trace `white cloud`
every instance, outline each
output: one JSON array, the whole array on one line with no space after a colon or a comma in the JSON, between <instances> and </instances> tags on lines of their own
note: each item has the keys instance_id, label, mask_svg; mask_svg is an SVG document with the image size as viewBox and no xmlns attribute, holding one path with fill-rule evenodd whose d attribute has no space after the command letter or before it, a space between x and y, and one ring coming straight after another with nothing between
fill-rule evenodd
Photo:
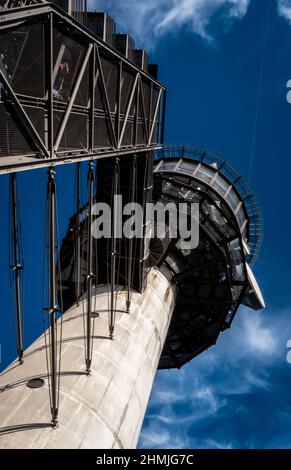
<instances>
[{"instance_id":1,"label":"white cloud","mask_svg":"<svg viewBox=\"0 0 291 470\"><path fill-rule=\"evenodd\" d=\"M291 329L282 325L289 325L290 311L285 310L254 312L242 306L229 332L222 333L216 346L203 353L179 371L161 371L157 375L139 445L146 448L239 448L243 446L256 447L260 441L256 430L262 418L262 409L254 412L260 405L261 397L263 408L268 403L271 410L273 395L281 384L275 376L286 362L286 338L291 337ZM240 423L246 423L251 420L255 430L241 441L239 434ZM269 410L265 418L267 423L271 423L272 411ZM278 410L286 411L283 405L279 405Z\"/></svg>"},{"instance_id":2,"label":"white cloud","mask_svg":"<svg viewBox=\"0 0 291 470\"><path fill-rule=\"evenodd\" d=\"M263 355L271 355L275 353L277 349L277 343L276 339L274 335L275 332L273 328L269 328L263 325L263 313L258 313L248 312L248 316L244 319L244 338L246 342L247 350L250 353L255 353Z\"/></svg>"},{"instance_id":3,"label":"white cloud","mask_svg":"<svg viewBox=\"0 0 291 470\"><path fill-rule=\"evenodd\" d=\"M141 433L140 440L143 448L161 448L165 449L182 448L187 448L187 444L185 440L181 438L166 430L158 424L155 423L147 429L143 429Z\"/></svg>"},{"instance_id":4,"label":"white cloud","mask_svg":"<svg viewBox=\"0 0 291 470\"><path fill-rule=\"evenodd\" d=\"M211 21L216 14L220 14L216 19L216 35L222 32L227 31L234 21L243 19L247 12L251 0L88 0L88 9L94 11L106 11L112 15L116 21L118 31L129 33L135 39L137 46L152 49L156 46L160 38L168 33L175 34L184 29L191 31L202 38L209 43L213 43L215 39L211 30ZM278 15L286 19L291 25L291 0L277 0L277 5Z\"/></svg>"},{"instance_id":5,"label":"white cloud","mask_svg":"<svg viewBox=\"0 0 291 470\"><path fill-rule=\"evenodd\" d=\"M242 19L246 14L250 0L138 0L125 0L121 1L111 0L89 0L87 9L94 10L108 11L116 19L119 31L121 28L133 36L139 46L150 48L154 47L161 36L168 33L175 33L182 29L187 29L191 31L209 42L213 42L213 37L209 28L211 20L215 14L220 13L221 16L220 27L221 32L234 21Z\"/></svg>"},{"instance_id":6,"label":"white cloud","mask_svg":"<svg viewBox=\"0 0 291 470\"><path fill-rule=\"evenodd\" d=\"M227 400L217 395L215 388L208 384L204 386L200 381L189 378L188 379L191 386L185 389L185 382L181 382L181 389L173 389L172 398L167 394L167 401L159 401L162 395L164 395L162 390L158 390L152 395L151 404L157 406L159 410L158 413L152 413L147 416L161 423L176 425L175 424L179 423L179 425L186 424L190 424L195 422L202 421L210 417L214 417L220 409L227 405ZM178 404L183 406L186 402L188 405L189 413L185 415L181 414L177 418L177 414L174 407Z\"/></svg>"},{"instance_id":7,"label":"white cloud","mask_svg":"<svg viewBox=\"0 0 291 470\"><path fill-rule=\"evenodd\" d=\"M291 23L291 0L277 0L278 6L278 14L286 19Z\"/></svg>"}]
</instances>

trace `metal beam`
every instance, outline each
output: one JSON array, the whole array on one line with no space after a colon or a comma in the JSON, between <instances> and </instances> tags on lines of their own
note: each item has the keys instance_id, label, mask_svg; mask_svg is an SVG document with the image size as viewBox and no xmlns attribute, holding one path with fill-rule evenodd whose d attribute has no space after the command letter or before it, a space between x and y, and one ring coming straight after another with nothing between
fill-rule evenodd
<instances>
[{"instance_id":1,"label":"metal beam","mask_svg":"<svg viewBox=\"0 0 291 470\"><path fill-rule=\"evenodd\" d=\"M140 81L140 86L141 102L142 106L141 106L143 117L143 124L145 132L146 140L148 143L148 128L146 122L146 116L145 107L144 98L143 87L143 83L141 79ZM148 118L149 121L150 117L150 115Z\"/></svg>"},{"instance_id":2,"label":"metal beam","mask_svg":"<svg viewBox=\"0 0 291 470\"><path fill-rule=\"evenodd\" d=\"M21 7L18 8L8 9L0 12L0 30L1 28L1 23L10 22L14 20L23 20L24 13L25 11L25 18L42 15L50 12L54 9L45 2L42 4L38 4L26 6L25 8Z\"/></svg>"},{"instance_id":3,"label":"metal beam","mask_svg":"<svg viewBox=\"0 0 291 470\"><path fill-rule=\"evenodd\" d=\"M107 113L108 122L109 120L109 125L113 140L114 146L116 149L117 147L117 141L112 120L110 107L108 95L105 83L102 64L101 61L98 47L96 47L97 59L98 66L99 72L99 76L101 80L101 85L102 89L105 99L105 107L106 105L105 116Z\"/></svg>"},{"instance_id":4,"label":"metal beam","mask_svg":"<svg viewBox=\"0 0 291 470\"><path fill-rule=\"evenodd\" d=\"M161 97L162 93L162 91L160 88L159 92L155 109L153 120L150 131L148 143L150 146L151 142L153 133L156 121L158 111Z\"/></svg>"},{"instance_id":5,"label":"metal beam","mask_svg":"<svg viewBox=\"0 0 291 470\"><path fill-rule=\"evenodd\" d=\"M68 104L57 136L55 142L54 147L54 151L57 152L69 117L75 100L77 94L87 65L90 57L91 52L93 48L93 43L90 43L89 45L82 64L70 98L70 100Z\"/></svg>"},{"instance_id":6,"label":"metal beam","mask_svg":"<svg viewBox=\"0 0 291 470\"><path fill-rule=\"evenodd\" d=\"M89 136L89 146L90 152L94 152L94 135L95 123L94 125L95 118L94 114L95 100L95 89L97 81L96 78L96 45L94 44L92 56L91 60L90 83L90 95L91 93L90 100L90 118L89 123L90 127Z\"/></svg>"},{"instance_id":7,"label":"metal beam","mask_svg":"<svg viewBox=\"0 0 291 470\"><path fill-rule=\"evenodd\" d=\"M50 13L49 18L49 22L47 26L48 30L48 58L47 56L48 64L48 70L47 77L48 75L47 85L48 91L47 89L48 105L48 146L50 153L50 158L54 158L54 122L53 99L53 89L55 77L54 79L53 74L54 74L53 67L53 52L54 54L53 47L53 15L54 14Z\"/></svg>"},{"instance_id":8,"label":"metal beam","mask_svg":"<svg viewBox=\"0 0 291 470\"><path fill-rule=\"evenodd\" d=\"M54 68L53 69L52 79L53 85L55 81L59 70L59 67L61 63L63 56L65 52L66 46L65 44L62 44L60 47L59 51ZM52 12L50 15L51 16L53 16Z\"/></svg>"},{"instance_id":9,"label":"metal beam","mask_svg":"<svg viewBox=\"0 0 291 470\"><path fill-rule=\"evenodd\" d=\"M139 104L140 94L141 83L140 76L137 84L136 103L134 121L134 126L133 145L136 146L137 144L138 131L139 113L139 108L140 108Z\"/></svg>"},{"instance_id":10,"label":"metal beam","mask_svg":"<svg viewBox=\"0 0 291 470\"><path fill-rule=\"evenodd\" d=\"M10 174L10 173L42 168L54 166L74 164L78 162L87 161L92 161L100 159L115 157L120 157L132 154L153 151L162 149L161 145L157 144L157 145L148 146L126 149L104 151L100 150L99 152L84 154L78 153L75 155L60 155L52 159L36 159L28 158L25 163L25 156L19 158L19 163L1 165L1 157L0 160L0 174ZM13 159L9 156L9 160Z\"/></svg>"},{"instance_id":11,"label":"metal beam","mask_svg":"<svg viewBox=\"0 0 291 470\"><path fill-rule=\"evenodd\" d=\"M124 120L121 131L118 143L118 149L120 148L123 138L125 130L129 115L131 107L135 92L138 81L140 75L138 72L135 78L133 86L129 100L125 115Z\"/></svg>"},{"instance_id":12,"label":"metal beam","mask_svg":"<svg viewBox=\"0 0 291 470\"><path fill-rule=\"evenodd\" d=\"M151 81L150 88L150 103L149 112L148 127L149 125L148 130L148 135L150 134L152 119L151 120L152 114L152 105L153 89L153 84Z\"/></svg>"},{"instance_id":13,"label":"metal beam","mask_svg":"<svg viewBox=\"0 0 291 470\"><path fill-rule=\"evenodd\" d=\"M162 121L161 126L162 124L161 141L162 145L164 145L164 135L165 129L166 111L166 104L167 94L166 89L163 94L163 100L162 117ZM183 147L183 156L184 154L184 145Z\"/></svg>"},{"instance_id":14,"label":"metal beam","mask_svg":"<svg viewBox=\"0 0 291 470\"><path fill-rule=\"evenodd\" d=\"M118 82L117 99L116 108L115 125L115 129L117 142L119 142L120 130L120 122L121 102L122 82L122 70L123 70L122 66L122 62L121 60L119 64L118 77Z\"/></svg>"}]
</instances>

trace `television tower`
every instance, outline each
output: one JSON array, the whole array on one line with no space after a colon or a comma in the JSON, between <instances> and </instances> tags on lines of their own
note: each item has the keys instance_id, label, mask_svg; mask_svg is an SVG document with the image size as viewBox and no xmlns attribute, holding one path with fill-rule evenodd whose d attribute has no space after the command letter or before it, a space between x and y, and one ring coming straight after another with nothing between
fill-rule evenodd
<instances>
[{"instance_id":1,"label":"television tower","mask_svg":"<svg viewBox=\"0 0 291 470\"><path fill-rule=\"evenodd\" d=\"M86 2L56 1L0 1L0 174L11 174L12 248L11 263L17 319L18 359L0 375L0 448L134 448L138 440L156 370L181 367L216 342L220 334L231 325L239 306L243 304L255 309L264 308L264 300L251 268L258 254L262 237L262 220L256 200L246 182L223 157L209 150L183 146L164 146L166 90L157 80L157 65L149 64L147 52L135 48L133 39L125 34L116 34L114 20L104 13L86 13ZM44 167L48 168L46 224L46 302L44 306L45 332L23 352L22 347L22 313L20 275L23 268L16 177L22 172ZM185 248L179 236L171 239L169 222L162 237L146 237L158 223L144 211L149 202L174 205L178 209L190 203L199 204L199 244L194 248ZM75 211L70 220L66 236L58 248L56 193L58 166L76 163ZM114 202L117 195L122 195L124 203L137 202L144 210L140 238L117 237L116 232L118 214ZM95 202L105 202L111 209L111 238L96 240L92 234ZM87 201L81 201L81 177L87 161Z\"/></svg>"}]
</instances>

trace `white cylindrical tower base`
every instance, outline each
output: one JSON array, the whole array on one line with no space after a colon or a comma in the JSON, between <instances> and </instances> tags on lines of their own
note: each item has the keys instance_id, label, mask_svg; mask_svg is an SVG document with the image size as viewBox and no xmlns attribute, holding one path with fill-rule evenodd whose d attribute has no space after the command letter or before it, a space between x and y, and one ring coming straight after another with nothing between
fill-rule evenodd
<instances>
[{"instance_id":1,"label":"white cylindrical tower base","mask_svg":"<svg viewBox=\"0 0 291 470\"><path fill-rule=\"evenodd\" d=\"M92 299L100 316L95 321L91 376L85 376L83 321L83 311L86 311L86 299L78 307L74 306L63 316L63 335L60 390L59 429L50 428L50 412L44 336L42 336L28 348L24 355L24 364L13 363L0 377L0 448L132 448L136 446L161 352L165 341L174 305L174 291L166 276L156 269L152 269L148 276L147 286L143 294L133 293L130 312L125 312L126 292L121 290L117 295L115 332L113 341L108 338L108 297L106 288L98 287ZM28 380L34 377L42 377L46 383L42 388L32 389L27 387Z\"/></svg>"}]
</instances>

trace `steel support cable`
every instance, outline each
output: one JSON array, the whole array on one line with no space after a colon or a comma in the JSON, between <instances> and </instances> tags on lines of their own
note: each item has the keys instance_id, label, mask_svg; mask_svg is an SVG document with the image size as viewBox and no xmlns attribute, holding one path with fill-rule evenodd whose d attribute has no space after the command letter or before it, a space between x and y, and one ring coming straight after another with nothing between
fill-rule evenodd
<instances>
[{"instance_id":1,"label":"steel support cable","mask_svg":"<svg viewBox=\"0 0 291 470\"><path fill-rule=\"evenodd\" d=\"M22 230L22 226L20 214L20 210L18 210L18 214L19 214L18 218L19 232L19 236L20 258L20 262L22 266L22 270L20 271L21 279L21 313L22 333L23 339L25 334L24 329L24 300L25 284L25 280L24 259L24 252ZM20 208L19 204L19 200L18 203L18 207ZM17 192L17 199L18 197L18 190Z\"/></svg>"},{"instance_id":2,"label":"steel support cable","mask_svg":"<svg viewBox=\"0 0 291 470\"><path fill-rule=\"evenodd\" d=\"M95 252L95 268L94 283L95 287L94 296L94 311L92 332L91 347L91 356L93 353L94 334L95 332L95 321L98 316L99 318L99 314L97 311L97 295L96 291L98 284L98 278L99 280L98 271L98 244L96 236L94 239L94 244L93 244ZM97 187L97 174L95 170L95 182L94 187L95 193L95 197L93 197L93 203L97 202L96 201Z\"/></svg>"},{"instance_id":3,"label":"steel support cable","mask_svg":"<svg viewBox=\"0 0 291 470\"><path fill-rule=\"evenodd\" d=\"M110 286L110 301L109 324L109 335L110 339L114 339L113 338L115 319L115 301L114 296L116 273L115 274L116 264L116 218L117 214L115 201L115 197L118 193L119 179L119 170L120 172L119 163L119 158L115 158L114 170L113 179L112 204L111 222L111 233L112 237L111 240L111 262L110 269L111 267Z\"/></svg>"},{"instance_id":4,"label":"steel support cable","mask_svg":"<svg viewBox=\"0 0 291 470\"><path fill-rule=\"evenodd\" d=\"M58 251L58 217L56 197L55 171L51 168L48 173L47 194L47 206L45 227L46 235L46 243L48 264L48 280L44 274L44 292L45 290L45 285L48 284L48 306L43 309L49 313L48 324L49 322L48 334L46 331L46 321L45 324L45 336L46 354L48 373L50 403L51 409L51 421L54 428L58 428L58 413L59 403L61 352L62 336L62 317L61 320L61 333L59 336L59 343L60 347L58 359L58 349L57 351L58 337L58 322L57 313L62 314L62 310L57 306L56 285L56 255ZM47 334L49 338L49 347L47 347ZM60 290L62 288L60 278Z\"/></svg>"},{"instance_id":5,"label":"steel support cable","mask_svg":"<svg viewBox=\"0 0 291 470\"><path fill-rule=\"evenodd\" d=\"M81 163L79 162L76 166L76 185L75 196L76 218L76 233L75 256L75 288L76 302L78 306L81 295L81 289L80 266L80 255L81 257L80 248L80 218L81 196Z\"/></svg>"},{"instance_id":6,"label":"steel support cable","mask_svg":"<svg viewBox=\"0 0 291 470\"><path fill-rule=\"evenodd\" d=\"M110 268L110 261L109 261L111 245L111 239L109 238L107 239L106 254L106 276L107 296L107 301L108 321L108 325L110 321L109 311L110 313L110 291L109 287L110 283L110 272L109 274ZM112 179L111 188L111 209L112 207L113 200L112 196L113 192L114 179ZM111 233L112 231L112 226L111 227ZM112 225L112 220L111 219L111 223Z\"/></svg>"},{"instance_id":7,"label":"steel support cable","mask_svg":"<svg viewBox=\"0 0 291 470\"><path fill-rule=\"evenodd\" d=\"M59 409L60 386L61 370L62 347L63 341L62 342L63 336L63 290L62 281L61 260L59 250L60 245L59 224L59 216L58 205L57 188L55 184L55 196L56 218L56 238L57 260L57 265L56 267L58 272L59 278L59 291L60 299L59 303L60 307L59 309L60 315L60 322L59 345L59 352L58 371L57 400L57 408ZM58 323L55 324L58 325Z\"/></svg>"},{"instance_id":8,"label":"steel support cable","mask_svg":"<svg viewBox=\"0 0 291 470\"><path fill-rule=\"evenodd\" d=\"M48 281L47 276L47 269L48 247L49 234L48 229L49 229L48 224L49 205L48 188L47 189L46 200L45 215L44 238L44 243L43 262L42 267L43 265L42 280L43 280L42 285L42 294L43 306L47 304L46 294L46 290ZM43 307L43 324L44 334L45 348L46 366L47 370L48 386L50 407L52 406L51 387L50 373L50 369L49 354L50 344L48 336L48 329L49 325L47 323L46 313L46 309Z\"/></svg>"},{"instance_id":9,"label":"steel support cable","mask_svg":"<svg viewBox=\"0 0 291 470\"><path fill-rule=\"evenodd\" d=\"M144 178L143 185L143 212L144 210L143 219L143 230L144 244L145 242L145 231L146 221L145 219L146 215L146 211L148 196L147 196L149 187L148 189L147 185L148 181L149 163L149 154L147 151L146 158L146 162ZM136 250L135 248L134 257L136 257ZM136 196L137 198L137 194L136 192ZM143 256L144 258L144 254L143 252ZM136 190L137 192L137 187Z\"/></svg>"},{"instance_id":10,"label":"steel support cable","mask_svg":"<svg viewBox=\"0 0 291 470\"><path fill-rule=\"evenodd\" d=\"M23 278L22 274L23 266L23 251L20 220L19 215L19 203L18 199L16 174L15 173L10 176L10 200L9 223L10 227L9 246L9 250L10 280L12 296L12 301L14 316L14 322L17 341L17 349L19 362L23 364Z\"/></svg>"},{"instance_id":11,"label":"steel support cable","mask_svg":"<svg viewBox=\"0 0 291 470\"><path fill-rule=\"evenodd\" d=\"M133 242L132 235L128 240L128 247L127 280L127 292L126 309L128 313L130 309L131 299L132 274L132 269L133 257L132 259ZM136 203L137 201L136 197L137 183L136 178L137 180L137 157L135 154L133 158L131 177L130 186L130 203ZM135 247L136 249L136 242Z\"/></svg>"},{"instance_id":12,"label":"steel support cable","mask_svg":"<svg viewBox=\"0 0 291 470\"><path fill-rule=\"evenodd\" d=\"M118 230L116 246L117 270L115 265L115 282L117 283L114 290L115 290L114 311L114 321L113 319L114 324L113 327L115 324L115 313L117 309L118 291L118 285L120 281L120 272L121 246L121 242L123 234L119 232L122 230L122 226L118 226ZM118 164L118 171L117 180L116 195L119 196L121 195L120 186L120 174L119 161ZM116 213L115 216L115 221L118 220L118 224L120 224L120 218L122 217L122 213L120 214ZM123 209L122 207L121 210ZM118 249L117 247L118 244Z\"/></svg>"},{"instance_id":13,"label":"steel support cable","mask_svg":"<svg viewBox=\"0 0 291 470\"><path fill-rule=\"evenodd\" d=\"M92 359L91 354L91 340L92 330L91 326L92 314L92 283L93 277L92 266L93 268L92 260L93 256L92 229L92 208L93 204L94 184L94 163L90 161L88 172L88 195L89 201L88 208L87 241L88 245L87 256L87 304L86 327L86 342L85 357L86 371L87 375L90 375L91 369L91 363Z\"/></svg>"},{"instance_id":14,"label":"steel support cable","mask_svg":"<svg viewBox=\"0 0 291 470\"><path fill-rule=\"evenodd\" d=\"M97 298L96 291L98 284L98 266L97 249L98 247L97 242L97 238L94 238L93 245L93 247L92 256L96 255L95 256L95 271L93 281L94 279L94 284L95 288L94 293L94 304L92 313L93 313L92 331L91 338L91 359L92 361L93 349L94 340L95 326L95 321L98 316L99 318L99 314L97 311ZM95 173L95 179L93 185L93 189L94 187L95 194L97 194L97 179L96 170ZM93 193L93 205L96 201L96 195L95 197ZM93 259L92 261L92 271L93 269ZM93 224L93 219L92 222Z\"/></svg>"},{"instance_id":15,"label":"steel support cable","mask_svg":"<svg viewBox=\"0 0 291 470\"><path fill-rule=\"evenodd\" d=\"M110 220L111 224L111 228L110 226L111 234L111 239L109 238L107 239L106 256L106 267L107 271L106 274L107 294L107 303L108 321L108 325L110 325L110 313L111 309L110 304L110 290L109 286L111 285L110 282L110 278L111 272L109 272L111 269L111 256L110 256L112 241L112 216ZM112 210L113 205L114 181L114 175L111 182L111 212Z\"/></svg>"},{"instance_id":16,"label":"steel support cable","mask_svg":"<svg viewBox=\"0 0 291 470\"><path fill-rule=\"evenodd\" d=\"M80 228L79 236L80 244L80 292L81 298L84 294L83 281L83 276L84 278L82 267L81 260L87 260L87 235L83 235L88 233L88 219L87 217L85 224L86 224L84 230ZM83 334L84 347L84 351L86 351L86 321L87 311L85 301L85 299L82 299L81 304L82 312ZM81 187L80 189L80 207L85 207L84 211L86 212L88 203L87 200L88 195L85 198ZM87 181L86 188L87 194L88 192L88 179L89 173L87 173ZM80 212L79 217L80 221L81 214ZM85 288L86 291L86 285Z\"/></svg>"},{"instance_id":17,"label":"steel support cable","mask_svg":"<svg viewBox=\"0 0 291 470\"><path fill-rule=\"evenodd\" d=\"M131 260L132 258L131 265L131 273L129 278L130 284L130 304L131 302L132 289L133 277L133 271L132 266L135 262L137 258L136 256L137 246L137 239L135 238L134 246L133 251L133 256L131 253ZM133 196L133 202L137 202L138 200L138 195L137 176L137 159L136 157L135 168L135 180ZM146 164L146 170L145 175L147 172L147 161ZM129 303L129 307L130 309L130 305ZM127 313L129 310L128 308Z\"/></svg>"},{"instance_id":18,"label":"steel support cable","mask_svg":"<svg viewBox=\"0 0 291 470\"><path fill-rule=\"evenodd\" d=\"M58 413L57 400L57 353L56 349L57 343L56 318L56 296L55 273L55 178L54 180L55 175L54 170L49 170L48 192L49 194L49 298L50 332L50 359L51 381L51 390L52 404L51 409L53 426L57 426L57 417Z\"/></svg>"},{"instance_id":19,"label":"steel support cable","mask_svg":"<svg viewBox=\"0 0 291 470\"><path fill-rule=\"evenodd\" d=\"M111 299L110 322L112 326L112 332L111 339L113 339L113 334L115 326L115 317L117 306L118 284L119 280L120 264L120 256L118 256L120 253L120 234L117 233L118 227L117 229L118 218L120 214L117 213L117 206L119 210L119 206L115 205L115 199L114 199L113 210L113 222L112 226L114 235L113 236L113 240L115 240L115 248L114 252L113 263L111 263L113 276L113 285L111 285L113 296L113 306L112 303L112 297ZM120 171L119 162L120 161L116 162L117 170L115 174L114 187L114 197L119 196L120 194Z\"/></svg>"},{"instance_id":20,"label":"steel support cable","mask_svg":"<svg viewBox=\"0 0 291 470\"><path fill-rule=\"evenodd\" d=\"M14 263L13 237L12 214L11 191L9 187L9 212L8 210L9 218L8 226L9 228L9 234L8 240L9 246L8 250L9 254L9 283L10 289L11 301L13 316L13 323L14 331L16 342L16 349L17 347L17 328L16 311L15 292L14 271L11 267Z\"/></svg>"}]
</instances>

